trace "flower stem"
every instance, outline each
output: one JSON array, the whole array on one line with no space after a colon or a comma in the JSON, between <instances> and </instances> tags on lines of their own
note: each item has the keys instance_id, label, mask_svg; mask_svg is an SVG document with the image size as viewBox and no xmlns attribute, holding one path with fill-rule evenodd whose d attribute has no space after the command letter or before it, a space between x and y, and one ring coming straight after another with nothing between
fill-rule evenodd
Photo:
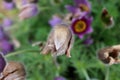
<instances>
[{"instance_id":1,"label":"flower stem","mask_svg":"<svg viewBox=\"0 0 120 80\"><path fill-rule=\"evenodd\" d=\"M24 53L29 52L38 52L39 54L40 50L36 49L25 49L27 50L22 50L10 53L4 57L7 57L5 58L12 56Z\"/></svg>"},{"instance_id":2,"label":"flower stem","mask_svg":"<svg viewBox=\"0 0 120 80\"><path fill-rule=\"evenodd\" d=\"M57 60L57 56L53 56L53 61L55 65L57 70L56 71L56 76L59 76L59 72L60 68L59 64Z\"/></svg>"},{"instance_id":3,"label":"flower stem","mask_svg":"<svg viewBox=\"0 0 120 80\"><path fill-rule=\"evenodd\" d=\"M86 70L84 69L82 69L82 71L86 79L86 80L90 80L90 79L89 75L88 75Z\"/></svg>"},{"instance_id":4,"label":"flower stem","mask_svg":"<svg viewBox=\"0 0 120 80\"><path fill-rule=\"evenodd\" d=\"M105 80L109 80L109 71L110 69L108 65L106 68L106 71Z\"/></svg>"}]
</instances>

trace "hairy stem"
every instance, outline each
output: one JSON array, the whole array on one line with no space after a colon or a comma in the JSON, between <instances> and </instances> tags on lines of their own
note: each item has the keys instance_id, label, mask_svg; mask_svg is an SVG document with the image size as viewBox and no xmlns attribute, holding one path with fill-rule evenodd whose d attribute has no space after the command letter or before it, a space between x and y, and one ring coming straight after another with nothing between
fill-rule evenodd
<instances>
[{"instance_id":1,"label":"hairy stem","mask_svg":"<svg viewBox=\"0 0 120 80\"><path fill-rule=\"evenodd\" d=\"M106 68L106 71L105 80L109 80L109 71L110 69L108 65Z\"/></svg>"},{"instance_id":2,"label":"hairy stem","mask_svg":"<svg viewBox=\"0 0 120 80\"><path fill-rule=\"evenodd\" d=\"M86 79L86 80L90 80L90 79L89 75L88 75L86 70L84 69L82 69L82 71Z\"/></svg>"},{"instance_id":3,"label":"hairy stem","mask_svg":"<svg viewBox=\"0 0 120 80\"><path fill-rule=\"evenodd\" d=\"M40 50L36 49L25 49L27 50L22 50L10 53L4 57L8 57L20 54L27 52L38 52L39 54Z\"/></svg>"}]
</instances>

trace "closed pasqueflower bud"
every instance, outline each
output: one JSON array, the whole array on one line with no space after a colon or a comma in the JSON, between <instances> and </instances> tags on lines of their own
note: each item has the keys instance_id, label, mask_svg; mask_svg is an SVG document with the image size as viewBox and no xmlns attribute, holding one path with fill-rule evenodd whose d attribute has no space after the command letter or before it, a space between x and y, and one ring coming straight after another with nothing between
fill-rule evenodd
<instances>
[{"instance_id":1,"label":"closed pasqueflower bud","mask_svg":"<svg viewBox=\"0 0 120 80\"><path fill-rule=\"evenodd\" d=\"M26 74L24 66L20 63L18 62L11 61L9 62L8 62L2 73L2 78L1 76L0 80L25 80Z\"/></svg>"},{"instance_id":2,"label":"closed pasqueflower bud","mask_svg":"<svg viewBox=\"0 0 120 80\"><path fill-rule=\"evenodd\" d=\"M45 46L44 47L41 53L45 54L50 53L53 55L51 56L57 56L61 55L66 54L67 57L71 57L70 52L72 45L74 41L73 35L72 32L69 27L70 26L68 22L69 21L65 21L66 17L65 18L63 21L63 22L56 24L53 28L48 37L48 39Z\"/></svg>"},{"instance_id":3,"label":"closed pasqueflower bud","mask_svg":"<svg viewBox=\"0 0 120 80\"><path fill-rule=\"evenodd\" d=\"M70 54L71 47L73 42L73 36L71 31L68 26L69 25L64 24L60 24L55 27L53 29L49 35L48 39L45 46L44 47L41 53L46 54L50 52L53 56L57 56L61 55L66 54L67 57L71 57Z\"/></svg>"},{"instance_id":4,"label":"closed pasqueflower bud","mask_svg":"<svg viewBox=\"0 0 120 80\"><path fill-rule=\"evenodd\" d=\"M34 16L38 14L39 10L38 12L38 6L35 4L31 4L33 3L24 5L20 11L19 16L20 20L23 20Z\"/></svg>"}]
</instances>

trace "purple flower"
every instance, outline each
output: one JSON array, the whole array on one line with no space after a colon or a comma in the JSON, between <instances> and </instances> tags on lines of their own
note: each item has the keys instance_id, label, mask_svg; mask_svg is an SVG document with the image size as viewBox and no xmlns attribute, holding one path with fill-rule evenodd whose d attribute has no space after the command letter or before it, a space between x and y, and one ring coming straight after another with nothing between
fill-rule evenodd
<instances>
[{"instance_id":1,"label":"purple flower","mask_svg":"<svg viewBox=\"0 0 120 80\"><path fill-rule=\"evenodd\" d=\"M88 0L74 0L76 6L78 6L81 10L85 11L89 11L91 7L91 5Z\"/></svg>"},{"instance_id":2,"label":"purple flower","mask_svg":"<svg viewBox=\"0 0 120 80\"><path fill-rule=\"evenodd\" d=\"M89 13L86 11L82 11L78 8L70 5L67 5L65 6L67 10L73 14L75 15L73 16L77 16L79 17L82 16L80 17L87 15Z\"/></svg>"},{"instance_id":3,"label":"purple flower","mask_svg":"<svg viewBox=\"0 0 120 80\"><path fill-rule=\"evenodd\" d=\"M3 72L4 69L6 65L6 62L1 52L0 53L0 73Z\"/></svg>"},{"instance_id":4,"label":"purple flower","mask_svg":"<svg viewBox=\"0 0 120 80\"><path fill-rule=\"evenodd\" d=\"M88 38L84 40L83 43L84 45L88 46L92 44L93 43L93 39L90 37L86 37Z\"/></svg>"},{"instance_id":5,"label":"purple flower","mask_svg":"<svg viewBox=\"0 0 120 80\"><path fill-rule=\"evenodd\" d=\"M12 20L8 18L4 18L3 23L3 27L8 27L12 25L13 23L13 21Z\"/></svg>"},{"instance_id":6,"label":"purple flower","mask_svg":"<svg viewBox=\"0 0 120 80\"><path fill-rule=\"evenodd\" d=\"M93 17L87 17L83 16L85 17L81 17L73 20L72 23L71 28L74 34L78 35L80 39L81 38L82 39L85 34L88 34L92 32L93 30L91 26L92 18Z\"/></svg>"},{"instance_id":7,"label":"purple flower","mask_svg":"<svg viewBox=\"0 0 120 80\"><path fill-rule=\"evenodd\" d=\"M50 21L49 19L49 24L53 27L56 25L61 23L62 21L62 20L59 16L55 15L54 15Z\"/></svg>"},{"instance_id":8,"label":"purple flower","mask_svg":"<svg viewBox=\"0 0 120 80\"><path fill-rule=\"evenodd\" d=\"M5 40L9 40L9 38L4 31L2 26L0 24L0 40L7 39Z\"/></svg>"},{"instance_id":9,"label":"purple flower","mask_svg":"<svg viewBox=\"0 0 120 80\"><path fill-rule=\"evenodd\" d=\"M59 76L60 77L55 77L54 80L67 80L63 77Z\"/></svg>"},{"instance_id":10,"label":"purple flower","mask_svg":"<svg viewBox=\"0 0 120 80\"><path fill-rule=\"evenodd\" d=\"M4 36L3 32L3 29L1 25L0 26L0 40L4 38L3 34Z\"/></svg>"},{"instance_id":11,"label":"purple flower","mask_svg":"<svg viewBox=\"0 0 120 80\"><path fill-rule=\"evenodd\" d=\"M12 44L8 41L10 40L9 37L4 31L2 26L0 26L0 51L5 55L10 52L14 50L14 48L13 44Z\"/></svg>"},{"instance_id":12,"label":"purple flower","mask_svg":"<svg viewBox=\"0 0 120 80\"><path fill-rule=\"evenodd\" d=\"M19 16L20 20L23 20L29 18L38 14L38 8L36 4L27 4L23 6L20 12Z\"/></svg>"},{"instance_id":13,"label":"purple flower","mask_svg":"<svg viewBox=\"0 0 120 80\"><path fill-rule=\"evenodd\" d=\"M14 50L14 48L13 44L12 44L7 40L0 40L0 49L3 53L5 55L10 52Z\"/></svg>"},{"instance_id":14,"label":"purple flower","mask_svg":"<svg viewBox=\"0 0 120 80\"><path fill-rule=\"evenodd\" d=\"M10 10L14 8L14 3L12 2L3 1L3 5L5 9Z\"/></svg>"},{"instance_id":15,"label":"purple flower","mask_svg":"<svg viewBox=\"0 0 120 80\"><path fill-rule=\"evenodd\" d=\"M20 0L22 1L22 5L25 5L29 2L26 0Z\"/></svg>"},{"instance_id":16,"label":"purple flower","mask_svg":"<svg viewBox=\"0 0 120 80\"><path fill-rule=\"evenodd\" d=\"M65 6L67 10L75 15L82 16L84 16L90 12L91 5L90 4L87 0L74 0L75 4L75 6L67 5Z\"/></svg>"}]
</instances>

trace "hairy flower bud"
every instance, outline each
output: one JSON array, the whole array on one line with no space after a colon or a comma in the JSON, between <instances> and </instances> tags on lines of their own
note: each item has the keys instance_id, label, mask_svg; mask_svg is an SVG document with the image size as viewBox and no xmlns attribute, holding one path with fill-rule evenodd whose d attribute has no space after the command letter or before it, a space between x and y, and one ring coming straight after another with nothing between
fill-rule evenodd
<instances>
[{"instance_id":1,"label":"hairy flower bud","mask_svg":"<svg viewBox=\"0 0 120 80\"><path fill-rule=\"evenodd\" d=\"M24 66L20 63L18 62L11 61L9 62L8 63L2 73L2 78L1 76L0 80L25 80L26 74Z\"/></svg>"},{"instance_id":2,"label":"hairy flower bud","mask_svg":"<svg viewBox=\"0 0 120 80\"><path fill-rule=\"evenodd\" d=\"M20 20L23 20L29 18L38 14L38 8L36 4L25 4L27 5L23 6L20 12L19 16Z\"/></svg>"},{"instance_id":3,"label":"hairy flower bud","mask_svg":"<svg viewBox=\"0 0 120 80\"><path fill-rule=\"evenodd\" d=\"M68 26L70 25L64 24L59 24L55 26L49 35L48 39L45 46L44 47L41 53L46 54L50 52L53 56L57 56L61 55L66 54L67 57L71 57L70 54L71 47L73 43L74 39L73 41L73 35L71 31Z\"/></svg>"}]
</instances>

